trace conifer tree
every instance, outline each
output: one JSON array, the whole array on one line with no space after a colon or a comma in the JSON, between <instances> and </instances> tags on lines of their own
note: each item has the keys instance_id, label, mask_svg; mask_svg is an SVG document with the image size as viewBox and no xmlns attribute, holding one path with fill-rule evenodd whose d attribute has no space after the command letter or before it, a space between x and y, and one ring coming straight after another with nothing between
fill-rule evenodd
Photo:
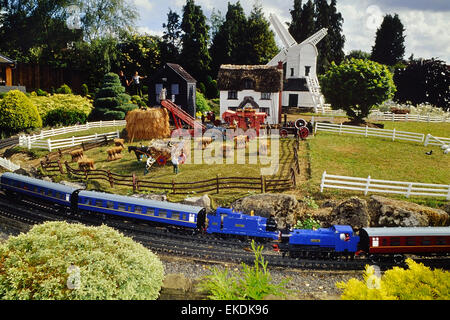
<instances>
[{"instance_id":1,"label":"conifer tree","mask_svg":"<svg viewBox=\"0 0 450 320\"><path fill-rule=\"evenodd\" d=\"M373 61L392 66L403 60L405 49L404 43L405 37L404 33L405 29L397 14L393 15L387 14L384 18L382 23L376 33L375 45L372 48L372 53L371 58Z\"/></svg>"},{"instance_id":2,"label":"conifer tree","mask_svg":"<svg viewBox=\"0 0 450 320\"><path fill-rule=\"evenodd\" d=\"M181 55L183 58L183 67L197 79L197 81L204 81L210 69L211 58L208 50L209 32L209 28L206 22L206 18L203 13L201 7L195 4L194 0L187 0L186 4L183 8L183 16L181 24L181 28L183 32L182 39L182 48Z\"/></svg>"},{"instance_id":3,"label":"conifer tree","mask_svg":"<svg viewBox=\"0 0 450 320\"><path fill-rule=\"evenodd\" d=\"M161 47L161 54L163 62L178 62L180 53L179 50L181 39L181 27L180 16L175 12L170 9L167 15L167 23L162 24L164 29L163 33Z\"/></svg>"}]
</instances>

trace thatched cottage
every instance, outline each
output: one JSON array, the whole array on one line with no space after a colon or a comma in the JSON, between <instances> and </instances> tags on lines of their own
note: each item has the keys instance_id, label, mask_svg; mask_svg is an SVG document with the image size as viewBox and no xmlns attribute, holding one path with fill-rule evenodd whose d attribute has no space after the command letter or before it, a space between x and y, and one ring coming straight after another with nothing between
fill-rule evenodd
<instances>
[{"instance_id":1,"label":"thatched cottage","mask_svg":"<svg viewBox=\"0 0 450 320\"><path fill-rule=\"evenodd\" d=\"M220 92L220 117L227 110L233 111L247 107L251 107L259 112L265 112L267 115L267 122L271 124L279 123L281 115L280 102L281 92L283 88L283 70L277 67L262 65L221 65L218 75L218 88Z\"/></svg>"}]
</instances>

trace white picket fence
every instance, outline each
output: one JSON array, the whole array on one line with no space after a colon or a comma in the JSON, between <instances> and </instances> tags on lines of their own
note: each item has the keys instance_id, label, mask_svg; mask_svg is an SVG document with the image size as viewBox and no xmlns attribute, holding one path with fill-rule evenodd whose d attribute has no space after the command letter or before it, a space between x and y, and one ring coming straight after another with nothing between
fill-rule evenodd
<instances>
[{"instance_id":1,"label":"white picket fence","mask_svg":"<svg viewBox=\"0 0 450 320\"><path fill-rule=\"evenodd\" d=\"M0 166L1 166L6 169L10 171L14 171L20 169L20 166L16 164L15 164L9 160L4 158L0 157Z\"/></svg>"},{"instance_id":2,"label":"white picket fence","mask_svg":"<svg viewBox=\"0 0 450 320\"><path fill-rule=\"evenodd\" d=\"M379 137L391 139L392 141L399 140L404 140L422 143L424 140L425 135L420 133L416 133L403 131L399 131L394 128L393 130L386 129L372 128L367 126L363 127L354 126L339 124L324 123L320 122L316 122L314 132L321 131L337 133L341 134L344 133L351 134L362 135L366 137Z\"/></svg>"},{"instance_id":3,"label":"white picket fence","mask_svg":"<svg viewBox=\"0 0 450 320\"><path fill-rule=\"evenodd\" d=\"M38 134L28 135L23 135L19 136L19 146L29 146L32 142L45 139L45 138L58 135L75 132L87 130L93 128L109 127L122 126L126 126L126 120L113 120L109 121L88 122L85 124L59 128L55 129L43 130Z\"/></svg>"},{"instance_id":4,"label":"white picket fence","mask_svg":"<svg viewBox=\"0 0 450 320\"><path fill-rule=\"evenodd\" d=\"M43 140L37 140L25 139L20 142L23 144L18 144L25 147L29 149L34 148L46 149L50 151L54 150L58 148L64 148L79 145L83 142L91 142L102 141L106 138L108 140L121 137L118 129L117 131L113 132L106 133L100 134L95 134L86 136L74 137L62 139L57 139L53 140L49 139Z\"/></svg>"},{"instance_id":5,"label":"white picket fence","mask_svg":"<svg viewBox=\"0 0 450 320\"><path fill-rule=\"evenodd\" d=\"M428 115L408 114L396 114L388 112L374 112L369 115L369 119L377 121L404 121L427 122L450 122L450 118L448 115L444 116L432 116Z\"/></svg>"},{"instance_id":6,"label":"white picket fence","mask_svg":"<svg viewBox=\"0 0 450 320\"><path fill-rule=\"evenodd\" d=\"M441 146L442 147L444 145L450 146L450 138L439 137L435 137L428 133L425 139L424 146L431 145L437 146Z\"/></svg>"},{"instance_id":7,"label":"white picket fence","mask_svg":"<svg viewBox=\"0 0 450 320\"><path fill-rule=\"evenodd\" d=\"M342 189L346 190L361 191L366 195L370 192L377 193L402 194L408 198L412 196L444 197L448 200L450 200L450 184L446 185L440 184L432 184L412 182L405 182L373 179L369 176L366 178L351 177L347 176L332 175L328 174L324 170L322 177L320 188L320 193L325 188Z\"/></svg>"}]
</instances>

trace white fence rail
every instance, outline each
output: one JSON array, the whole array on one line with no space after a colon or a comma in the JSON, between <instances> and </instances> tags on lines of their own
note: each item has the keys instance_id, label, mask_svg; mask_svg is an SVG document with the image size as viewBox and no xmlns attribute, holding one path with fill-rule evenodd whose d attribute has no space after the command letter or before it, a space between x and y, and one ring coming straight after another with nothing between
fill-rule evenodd
<instances>
[{"instance_id":1,"label":"white fence rail","mask_svg":"<svg viewBox=\"0 0 450 320\"><path fill-rule=\"evenodd\" d=\"M435 137L428 133L425 139L424 146L430 145L439 146L447 145L450 146L450 138L439 137Z\"/></svg>"},{"instance_id":2,"label":"white fence rail","mask_svg":"<svg viewBox=\"0 0 450 320\"><path fill-rule=\"evenodd\" d=\"M398 140L404 140L422 143L424 140L425 135L420 133L407 132L403 131L398 131L394 128L393 130L386 129L372 128L367 126L365 127L352 126L339 124L324 123L320 122L316 122L315 128L314 132L321 131L337 133L341 134L344 133L351 134L362 135L366 137L377 137L388 138L393 141Z\"/></svg>"},{"instance_id":3,"label":"white fence rail","mask_svg":"<svg viewBox=\"0 0 450 320\"><path fill-rule=\"evenodd\" d=\"M10 171L14 171L20 169L20 166L16 164L15 164L9 160L4 158L0 157L0 166L1 166L6 169Z\"/></svg>"},{"instance_id":4,"label":"white fence rail","mask_svg":"<svg viewBox=\"0 0 450 320\"><path fill-rule=\"evenodd\" d=\"M26 146L30 143L38 140L42 140L48 137L69 133L87 130L92 128L109 127L122 126L126 125L126 120L112 120L110 121L101 121L88 123L81 125L77 125L73 126L47 130L42 130L39 134L27 135L23 135L19 137L19 146Z\"/></svg>"},{"instance_id":5,"label":"white fence rail","mask_svg":"<svg viewBox=\"0 0 450 320\"><path fill-rule=\"evenodd\" d=\"M369 115L369 119L377 121L404 121L427 122L450 122L450 116L446 115L447 116L432 116L428 115L406 114L396 114L388 112L383 113L381 112L374 112Z\"/></svg>"},{"instance_id":6,"label":"white fence rail","mask_svg":"<svg viewBox=\"0 0 450 320\"><path fill-rule=\"evenodd\" d=\"M321 182L320 189L320 193L325 188L343 189L345 190L362 191L366 196L369 192L378 193L401 194L408 198L411 196L419 196L444 197L448 200L450 200L450 185L420 183L412 182L406 182L383 180L373 179L369 176L366 178L361 178L344 176L332 175L328 174L324 171Z\"/></svg>"},{"instance_id":7,"label":"white fence rail","mask_svg":"<svg viewBox=\"0 0 450 320\"><path fill-rule=\"evenodd\" d=\"M101 141L105 139L109 140L115 138L119 138L120 135L118 130L118 131L101 134L97 134L86 136L74 137L62 139L50 140L52 139L42 140L32 140L30 136L25 139L23 139L19 145L26 147L29 149L34 148L46 149L50 151L58 148L62 148L74 146L79 145L83 142L90 142Z\"/></svg>"}]
</instances>

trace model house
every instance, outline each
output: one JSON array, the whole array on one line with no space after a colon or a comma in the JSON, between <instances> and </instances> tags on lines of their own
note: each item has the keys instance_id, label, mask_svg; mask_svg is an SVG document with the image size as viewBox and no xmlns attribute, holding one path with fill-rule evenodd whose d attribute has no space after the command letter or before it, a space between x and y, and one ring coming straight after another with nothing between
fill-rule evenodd
<instances>
[{"instance_id":1,"label":"model house","mask_svg":"<svg viewBox=\"0 0 450 320\"><path fill-rule=\"evenodd\" d=\"M179 64L167 63L158 70L149 78L147 83L149 89L148 96L150 105L159 105L160 103L159 99L161 90L164 88L166 89L166 97L184 110L193 117L195 117L196 109L196 80L185 70Z\"/></svg>"},{"instance_id":2,"label":"model house","mask_svg":"<svg viewBox=\"0 0 450 320\"><path fill-rule=\"evenodd\" d=\"M221 65L218 75L218 88L220 92L220 117L228 110L234 111L238 109L252 108L259 112L265 112L267 115L267 122L271 124L278 123L280 118L280 95L283 85L283 80L282 69L277 66L276 67L263 65Z\"/></svg>"}]
</instances>

